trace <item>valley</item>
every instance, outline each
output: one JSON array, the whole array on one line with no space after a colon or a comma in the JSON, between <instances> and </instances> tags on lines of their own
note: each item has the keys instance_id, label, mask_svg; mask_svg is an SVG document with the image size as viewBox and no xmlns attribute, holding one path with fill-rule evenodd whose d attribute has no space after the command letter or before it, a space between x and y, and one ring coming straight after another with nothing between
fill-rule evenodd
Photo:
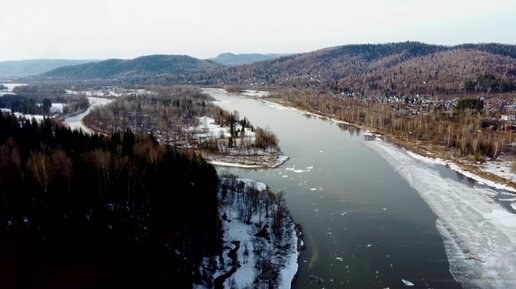
<instances>
[{"instance_id":1,"label":"valley","mask_svg":"<svg viewBox=\"0 0 516 289\"><path fill-rule=\"evenodd\" d=\"M100 250L113 250L107 244L128 236L136 240L122 244L129 262L121 269L135 272L133 285L119 276L104 276L104 267L98 268L99 279L129 288L140 288L144 279L161 288L173 283L173 276L180 276L181 288L345 288L516 288L514 256L516 169L514 108L516 104L515 45L495 44L433 45L415 42L348 45L289 55L227 55L227 64L180 55L152 55L128 59L113 59L61 67L41 74L5 82L0 94L5 131L1 144L4 175L17 176L0 180L7 197L0 202L3 232L14 242L30 231L32 244L41 244L52 231L51 246L67 239L66 224L91 232L91 244L70 242L70 251L83 246L104 262L125 263L120 255L103 255ZM60 267L41 252L38 263L50 265L56 277ZM63 255L59 260L81 268L89 262L83 254L77 263ZM25 186L38 197L16 197L15 188ZM22 264L7 258L0 269L16 263L14 276L22 276ZM30 285L39 286L38 280L76 285L41 275ZM77 206L77 200L85 201L79 212L67 212L67 206ZM80 176L87 169L94 173L88 185ZM23 251L31 246L21 243L5 250ZM67 195L80 190L80 199ZM206 250L195 252L198 247L210 243ZM35 138L25 145L31 130ZM35 122L25 121L21 117L34 118ZM95 196L83 192L87 187Z\"/></svg>"}]
</instances>

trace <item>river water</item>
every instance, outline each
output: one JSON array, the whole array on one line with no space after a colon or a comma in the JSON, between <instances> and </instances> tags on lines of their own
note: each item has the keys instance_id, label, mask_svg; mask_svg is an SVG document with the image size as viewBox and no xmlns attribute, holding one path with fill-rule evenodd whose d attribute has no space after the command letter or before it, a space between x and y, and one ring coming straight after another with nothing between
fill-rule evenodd
<instances>
[{"instance_id":1,"label":"river water","mask_svg":"<svg viewBox=\"0 0 516 289\"><path fill-rule=\"evenodd\" d=\"M228 168L218 168L220 174L228 173L263 181L274 191L285 191L290 213L296 222L303 226L306 248L301 254L298 275L293 288L404 288L401 278L415 283L414 288L462 288L451 276L442 238L436 229L436 216L418 194L380 155L365 144L366 138L355 129L317 118L307 116L295 110L273 107L257 100L228 95L221 91L209 89L209 93L218 100L217 104L229 111L237 111L251 121L254 125L270 129L278 136L282 151L291 158L281 167L269 170L255 170Z\"/></svg>"}]
</instances>

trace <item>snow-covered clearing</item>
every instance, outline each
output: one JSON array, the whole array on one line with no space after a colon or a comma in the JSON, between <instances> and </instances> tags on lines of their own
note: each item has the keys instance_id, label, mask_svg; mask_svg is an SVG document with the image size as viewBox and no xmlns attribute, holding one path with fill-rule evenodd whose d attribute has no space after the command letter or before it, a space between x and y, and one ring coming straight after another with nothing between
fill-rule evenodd
<instances>
[{"instance_id":1,"label":"snow-covered clearing","mask_svg":"<svg viewBox=\"0 0 516 289\"><path fill-rule=\"evenodd\" d=\"M512 161L510 157L505 157L498 160L490 160L479 166L480 169L485 172L500 176L515 183L516 183L516 173L512 171Z\"/></svg>"},{"instance_id":2,"label":"snow-covered clearing","mask_svg":"<svg viewBox=\"0 0 516 289\"><path fill-rule=\"evenodd\" d=\"M516 232L516 214L510 212L499 202L494 199L500 195L512 196L510 193L500 193L486 186L472 186L439 175L438 166L445 164L441 161L427 158L406 151L386 142L367 142L367 145L384 157L411 186L417 190L420 195L438 217L436 226L443 238L450 266L450 270L456 279L463 284L465 288L516 288ZM503 189L504 185L485 182L485 184Z\"/></svg>"},{"instance_id":3,"label":"snow-covered clearing","mask_svg":"<svg viewBox=\"0 0 516 289\"><path fill-rule=\"evenodd\" d=\"M203 116L198 118L199 122L197 126L189 128L188 131L192 131L195 137L200 139L213 138L218 138L222 136L226 138L232 137L231 136L229 127L223 127L217 124L213 118L207 116ZM244 128L245 133L244 136L247 141L254 141L256 137L256 134L248 128ZM239 123L235 123L234 130L241 131L242 127Z\"/></svg>"},{"instance_id":4,"label":"snow-covered clearing","mask_svg":"<svg viewBox=\"0 0 516 289\"><path fill-rule=\"evenodd\" d=\"M66 118L63 123L69 126L73 130L81 130L86 133L90 134L94 132L86 126L83 122L84 117L89 114L92 109L96 107L99 107L107 105L113 101L113 99L109 99L96 97L88 97L89 106L84 112L76 114Z\"/></svg>"},{"instance_id":5,"label":"snow-covered clearing","mask_svg":"<svg viewBox=\"0 0 516 289\"><path fill-rule=\"evenodd\" d=\"M64 103L52 103L50 110L50 113L53 114L62 114L65 106L67 105Z\"/></svg>"},{"instance_id":6,"label":"snow-covered clearing","mask_svg":"<svg viewBox=\"0 0 516 289\"><path fill-rule=\"evenodd\" d=\"M274 288L289 289L298 267L298 238L295 224L289 215L280 198L274 197L263 183L247 179L223 178L219 193L219 213L222 220L224 248L221 256L206 258L200 268L205 284L193 286L196 288L269 288L270 284Z\"/></svg>"}]
</instances>

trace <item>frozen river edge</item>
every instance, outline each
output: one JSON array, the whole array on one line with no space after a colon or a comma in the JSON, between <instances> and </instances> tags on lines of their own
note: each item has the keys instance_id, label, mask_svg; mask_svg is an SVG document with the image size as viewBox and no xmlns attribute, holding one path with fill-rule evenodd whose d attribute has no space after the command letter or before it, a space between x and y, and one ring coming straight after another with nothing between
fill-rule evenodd
<instances>
[{"instance_id":1,"label":"frozen river edge","mask_svg":"<svg viewBox=\"0 0 516 289\"><path fill-rule=\"evenodd\" d=\"M501 195L514 198L512 194L499 192L487 186L472 186L441 176L438 169L442 164L434 160L411 153L390 143L379 141L371 141L366 144L382 156L419 194L437 216L436 226L443 239L452 275L466 288L516 288L516 220L516 214L512 213L495 199Z\"/></svg>"}]
</instances>

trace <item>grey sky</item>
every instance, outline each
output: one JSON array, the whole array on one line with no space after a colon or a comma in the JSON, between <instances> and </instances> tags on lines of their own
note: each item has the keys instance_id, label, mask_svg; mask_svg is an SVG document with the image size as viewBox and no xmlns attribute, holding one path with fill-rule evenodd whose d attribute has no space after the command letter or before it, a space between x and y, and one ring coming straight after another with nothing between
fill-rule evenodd
<instances>
[{"instance_id":1,"label":"grey sky","mask_svg":"<svg viewBox=\"0 0 516 289\"><path fill-rule=\"evenodd\" d=\"M208 58L227 51L239 53L285 53L309 51L332 46L355 43L378 43L412 40L438 44L455 44L467 42L487 42L516 43L516 0L388 0L320 0L316 1L294 0L146 0L142 1L114 0L1 0L0 33L0 60L39 58L73 58L78 59L129 58L150 54L186 54L201 58Z\"/></svg>"}]
</instances>

